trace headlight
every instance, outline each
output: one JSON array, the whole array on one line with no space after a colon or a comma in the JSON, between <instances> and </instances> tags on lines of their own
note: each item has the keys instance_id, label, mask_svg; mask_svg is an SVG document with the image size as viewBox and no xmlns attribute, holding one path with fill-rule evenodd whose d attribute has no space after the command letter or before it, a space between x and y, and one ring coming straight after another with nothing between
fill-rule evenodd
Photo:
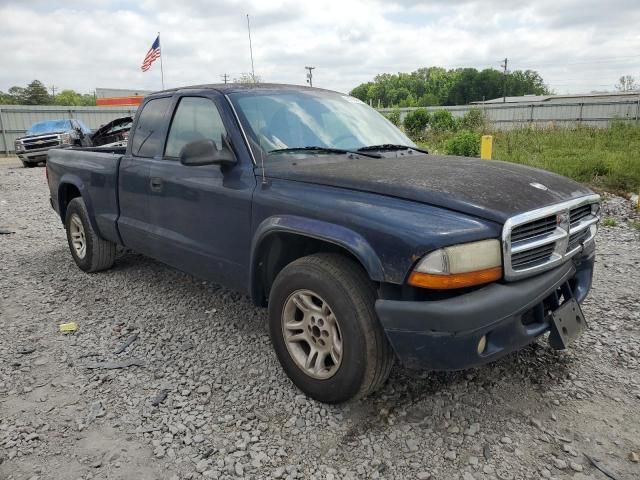
<instances>
[{"instance_id":1,"label":"headlight","mask_svg":"<svg viewBox=\"0 0 640 480\"><path fill-rule=\"evenodd\" d=\"M434 289L451 289L460 288L492 282L502 278L501 244L498 240L492 239L442 248L430 253L420 260L409 276L408 283L413 286Z\"/></svg>"},{"instance_id":2,"label":"headlight","mask_svg":"<svg viewBox=\"0 0 640 480\"><path fill-rule=\"evenodd\" d=\"M23 150L23 144L20 142L15 142L15 151L18 152L19 152Z\"/></svg>"},{"instance_id":3,"label":"headlight","mask_svg":"<svg viewBox=\"0 0 640 480\"><path fill-rule=\"evenodd\" d=\"M69 133L64 133L60 135L60 139L62 144L71 144L72 142L72 135Z\"/></svg>"}]
</instances>

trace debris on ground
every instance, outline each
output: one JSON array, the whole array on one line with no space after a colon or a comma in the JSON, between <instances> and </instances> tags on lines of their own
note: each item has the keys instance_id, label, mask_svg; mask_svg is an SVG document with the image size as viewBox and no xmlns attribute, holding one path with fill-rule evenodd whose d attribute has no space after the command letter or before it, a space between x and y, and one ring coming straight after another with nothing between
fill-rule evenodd
<instances>
[{"instance_id":1,"label":"debris on ground","mask_svg":"<svg viewBox=\"0 0 640 480\"><path fill-rule=\"evenodd\" d=\"M77 331L79 327L77 323L75 322L70 322L66 323L63 323L59 325L59 331L62 333L72 333Z\"/></svg>"},{"instance_id":2,"label":"debris on ground","mask_svg":"<svg viewBox=\"0 0 640 480\"><path fill-rule=\"evenodd\" d=\"M590 461L593 466L604 474L608 477L613 480L622 480L617 475L613 473L607 468L603 465L597 460L593 457L585 453L585 457Z\"/></svg>"},{"instance_id":3,"label":"debris on ground","mask_svg":"<svg viewBox=\"0 0 640 480\"><path fill-rule=\"evenodd\" d=\"M89 369L107 369L107 370L128 368L134 366L139 366L141 367L146 365L145 361L140 359L133 358L120 361L108 361L91 363L84 366Z\"/></svg>"},{"instance_id":4,"label":"debris on ground","mask_svg":"<svg viewBox=\"0 0 640 480\"><path fill-rule=\"evenodd\" d=\"M151 400L151 405L153 406L157 406L161 404L167 397L170 391L169 389L161 389Z\"/></svg>"},{"instance_id":5,"label":"debris on ground","mask_svg":"<svg viewBox=\"0 0 640 480\"><path fill-rule=\"evenodd\" d=\"M120 354L124 352L138 337L139 336L139 332L135 332L135 333L129 336L122 345L119 346L114 352L115 355Z\"/></svg>"}]
</instances>

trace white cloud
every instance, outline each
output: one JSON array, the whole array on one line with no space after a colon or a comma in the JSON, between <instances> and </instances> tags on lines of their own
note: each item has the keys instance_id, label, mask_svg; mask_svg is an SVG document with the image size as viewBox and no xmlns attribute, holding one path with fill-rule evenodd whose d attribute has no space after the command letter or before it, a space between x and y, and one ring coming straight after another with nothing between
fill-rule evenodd
<instances>
[{"instance_id":1,"label":"white cloud","mask_svg":"<svg viewBox=\"0 0 640 480\"><path fill-rule=\"evenodd\" d=\"M0 0L2 27L0 46L0 90L25 84L35 78L58 88L71 88L85 92L101 87L160 89L159 64L143 74L138 67L157 33L161 30L166 86L219 82L223 72L235 76L250 70L245 14L250 12L256 73L268 82L305 83L305 65L315 65L314 85L346 91L382 72L410 71L429 65L488 67L498 68L502 58L508 57L513 68L538 70L549 84L560 93L610 88L622 73L640 77L640 36L636 27L640 19L638 0L615 0L605 3L592 0L561 2L551 0L506 2L497 0L418 1L406 0L387 1L337 0L307 2L288 0L232 0L211 2L206 0L142 0L134 4L121 0L67 0L59 3L41 0L26 2Z\"/></svg>"}]
</instances>

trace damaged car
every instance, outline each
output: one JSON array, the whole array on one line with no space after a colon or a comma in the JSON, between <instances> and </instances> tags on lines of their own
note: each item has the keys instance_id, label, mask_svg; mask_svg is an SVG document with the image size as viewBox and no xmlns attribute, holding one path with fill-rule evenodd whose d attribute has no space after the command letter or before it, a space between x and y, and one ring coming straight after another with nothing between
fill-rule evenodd
<instances>
[{"instance_id":1,"label":"damaged car","mask_svg":"<svg viewBox=\"0 0 640 480\"><path fill-rule=\"evenodd\" d=\"M47 120L34 123L26 132L26 135L15 140L15 151L22 163L24 167L33 167L46 160L47 153L50 149L68 146L80 146L87 147L93 145L91 138L91 131L82 121L75 119L57 119L55 120Z\"/></svg>"},{"instance_id":2,"label":"damaged car","mask_svg":"<svg viewBox=\"0 0 640 480\"><path fill-rule=\"evenodd\" d=\"M100 146L105 147L111 147L126 146L129 135L129 133L133 120L131 116L118 118L98 128L91 136L92 145L96 147Z\"/></svg>"},{"instance_id":3,"label":"damaged car","mask_svg":"<svg viewBox=\"0 0 640 480\"><path fill-rule=\"evenodd\" d=\"M53 148L78 147L111 147L126 146L133 118L129 116L117 118L100 127L94 133L82 121L75 119L48 120L35 123L27 131L25 136L15 139L15 151L25 167L33 167L41 162L46 161L47 152Z\"/></svg>"}]
</instances>

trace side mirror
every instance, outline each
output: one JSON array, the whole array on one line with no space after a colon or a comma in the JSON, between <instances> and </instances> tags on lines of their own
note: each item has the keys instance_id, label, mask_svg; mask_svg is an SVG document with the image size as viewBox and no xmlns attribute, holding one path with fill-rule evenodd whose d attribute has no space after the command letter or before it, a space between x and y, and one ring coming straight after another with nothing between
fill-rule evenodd
<instances>
[{"instance_id":1,"label":"side mirror","mask_svg":"<svg viewBox=\"0 0 640 480\"><path fill-rule=\"evenodd\" d=\"M204 139L191 142L184 146L180 152L179 157L181 164L188 166L199 166L217 164L222 166L235 164L237 161L226 140L222 135L222 148L218 149L215 142L210 139Z\"/></svg>"}]
</instances>

